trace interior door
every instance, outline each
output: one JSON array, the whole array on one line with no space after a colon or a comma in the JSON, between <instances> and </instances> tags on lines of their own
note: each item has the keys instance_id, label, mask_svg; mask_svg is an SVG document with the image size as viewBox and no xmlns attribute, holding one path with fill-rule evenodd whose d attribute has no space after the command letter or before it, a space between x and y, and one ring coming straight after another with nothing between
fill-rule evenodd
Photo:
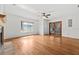
<instances>
[{"instance_id":1,"label":"interior door","mask_svg":"<svg viewBox=\"0 0 79 59\"><path fill-rule=\"evenodd\" d=\"M58 22L51 22L49 25L49 33L52 34L57 35L61 35L62 33L62 22L60 21L56 21Z\"/></svg>"}]
</instances>

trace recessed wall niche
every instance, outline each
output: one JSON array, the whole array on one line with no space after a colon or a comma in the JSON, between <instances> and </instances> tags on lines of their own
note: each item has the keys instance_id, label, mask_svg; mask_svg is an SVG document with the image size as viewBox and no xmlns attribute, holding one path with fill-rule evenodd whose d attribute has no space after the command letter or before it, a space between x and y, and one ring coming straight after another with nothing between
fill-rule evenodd
<instances>
[{"instance_id":1,"label":"recessed wall niche","mask_svg":"<svg viewBox=\"0 0 79 59\"><path fill-rule=\"evenodd\" d=\"M68 27L72 27L72 19L68 19Z\"/></svg>"}]
</instances>

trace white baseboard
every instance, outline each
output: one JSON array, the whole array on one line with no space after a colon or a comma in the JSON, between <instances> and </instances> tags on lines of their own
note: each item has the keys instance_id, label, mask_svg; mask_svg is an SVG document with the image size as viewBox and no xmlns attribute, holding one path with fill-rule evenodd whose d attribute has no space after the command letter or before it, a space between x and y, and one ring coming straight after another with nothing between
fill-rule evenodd
<instances>
[{"instance_id":1,"label":"white baseboard","mask_svg":"<svg viewBox=\"0 0 79 59\"><path fill-rule=\"evenodd\" d=\"M66 35L62 35L62 36L72 38L79 39L79 37L77 36Z\"/></svg>"}]
</instances>

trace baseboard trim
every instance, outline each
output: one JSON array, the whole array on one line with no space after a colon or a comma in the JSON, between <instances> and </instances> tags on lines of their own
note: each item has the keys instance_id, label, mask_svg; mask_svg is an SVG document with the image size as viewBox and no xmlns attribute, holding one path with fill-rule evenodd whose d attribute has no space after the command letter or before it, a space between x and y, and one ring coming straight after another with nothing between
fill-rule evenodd
<instances>
[{"instance_id":1,"label":"baseboard trim","mask_svg":"<svg viewBox=\"0 0 79 59\"><path fill-rule=\"evenodd\" d=\"M4 42L13 41L11 40L15 39L27 36L33 36L31 35L22 35L24 36L19 36L10 38L4 39Z\"/></svg>"},{"instance_id":2,"label":"baseboard trim","mask_svg":"<svg viewBox=\"0 0 79 59\"><path fill-rule=\"evenodd\" d=\"M38 35L40 34L33 34L31 35L26 35L14 37L10 38L4 39L4 42L12 41L12 40L23 37L27 36ZM65 36L62 36L62 38L64 38L68 39L66 38L71 39L77 39L78 41L78 38L74 38ZM44 34L47 35L49 34Z\"/></svg>"},{"instance_id":3,"label":"baseboard trim","mask_svg":"<svg viewBox=\"0 0 79 59\"><path fill-rule=\"evenodd\" d=\"M78 38L74 38L65 36L62 36L62 38L74 39L79 40Z\"/></svg>"}]
</instances>

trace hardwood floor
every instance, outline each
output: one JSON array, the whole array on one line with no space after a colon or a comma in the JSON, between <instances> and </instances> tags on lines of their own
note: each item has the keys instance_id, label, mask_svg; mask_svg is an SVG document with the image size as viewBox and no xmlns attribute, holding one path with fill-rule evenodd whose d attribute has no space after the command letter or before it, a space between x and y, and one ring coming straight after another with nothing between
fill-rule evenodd
<instances>
[{"instance_id":1,"label":"hardwood floor","mask_svg":"<svg viewBox=\"0 0 79 59\"><path fill-rule=\"evenodd\" d=\"M15 39L14 39L11 41L9 41L5 42L4 47L8 46L12 46L7 48L9 49L4 49L3 52L0 53L1 54L2 53L6 55L6 54L11 55L9 54L14 55L78 55L79 53L79 40L75 39L66 38L58 36L51 36L47 35L43 36L37 35L31 35L33 36L28 36Z\"/></svg>"}]
</instances>

